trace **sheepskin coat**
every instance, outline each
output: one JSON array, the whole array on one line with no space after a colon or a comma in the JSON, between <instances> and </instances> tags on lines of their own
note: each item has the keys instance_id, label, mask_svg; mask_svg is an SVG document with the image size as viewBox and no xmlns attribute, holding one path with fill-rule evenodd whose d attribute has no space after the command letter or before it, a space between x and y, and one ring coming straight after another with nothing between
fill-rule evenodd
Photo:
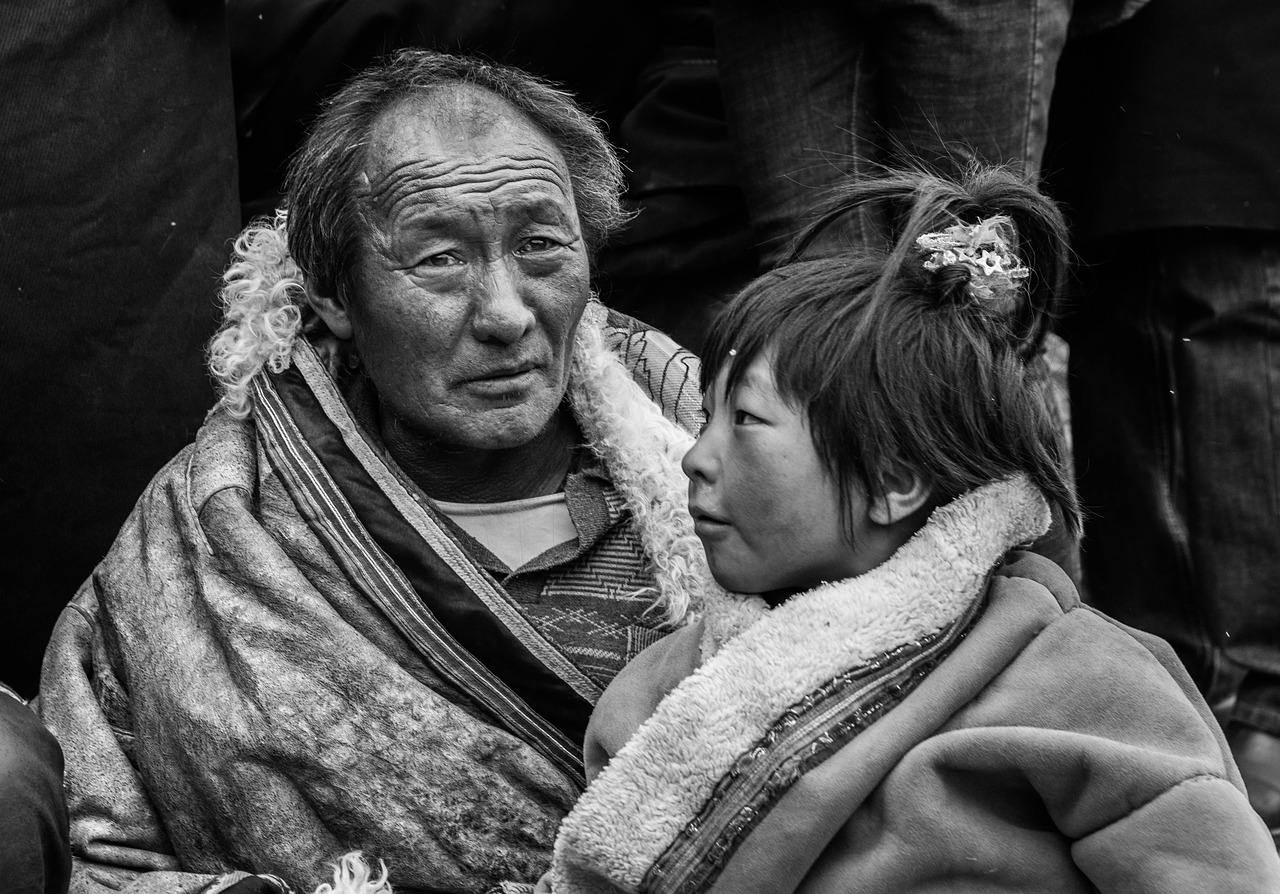
<instances>
[{"instance_id":1,"label":"sheepskin coat","mask_svg":"<svg viewBox=\"0 0 1280 894\"><path fill-rule=\"evenodd\" d=\"M397 890L483 891L506 879L535 880L546 868L559 822L582 790L581 742L563 732L553 709L581 701L579 736L601 691L522 611L440 523L429 502L360 432L320 355L303 339L280 370L254 378L253 414L243 420L221 407L209 416L195 441L155 476L107 556L63 613L46 652L39 709L64 750L74 861L72 891L138 894L215 894L250 873L273 873L304 892L331 874L326 865L352 849L388 863ZM592 302L579 327L569 401L588 443L616 482L645 476L619 458L629 449L678 472L678 457L699 404L696 359L669 340ZM645 498L614 526L629 531L627 551L588 547L576 561L597 587L620 567L634 586L653 589L663 578L639 547L638 514L654 508ZM501 654L485 663L464 639L482 624L485 639L501 638ZM440 609L444 585L466 611L454 627ZM396 539L381 535L366 518L393 528ZM379 506L378 514L362 515L361 501Z\"/></svg>"},{"instance_id":2,"label":"sheepskin coat","mask_svg":"<svg viewBox=\"0 0 1280 894\"><path fill-rule=\"evenodd\" d=\"M1166 643L1120 625L1082 604L1066 574L1043 557L1010 548L1044 530L1043 502L1024 480L983 488L936 512L926 528L884 565L863 576L795 596L720 644L708 640L712 624L696 623L647 649L616 678L595 708L586 739L589 788L560 830L550 883L557 894L588 892L893 892L1280 892L1280 861L1262 822L1250 809L1237 771L1211 714Z\"/></svg>"}]
</instances>

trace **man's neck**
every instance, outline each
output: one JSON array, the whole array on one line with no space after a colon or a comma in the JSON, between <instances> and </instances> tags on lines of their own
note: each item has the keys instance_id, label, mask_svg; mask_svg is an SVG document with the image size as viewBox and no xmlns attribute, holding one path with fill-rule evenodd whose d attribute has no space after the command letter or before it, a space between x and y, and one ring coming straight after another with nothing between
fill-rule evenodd
<instances>
[{"instance_id":1,"label":"man's neck","mask_svg":"<svg viewBox=\"0 0 1280 894\"><path fill-rule=\"evenodd\" d=\"M447 502L472 503L504 502L555 493L559 490L570 468L580 436L570 414L562 408L533 440L517 447L494 450L426 444L406 436L403 431L389 432L384 425L383 437L391 456L418 486L430 497Z\"/></svg>"}]
</instances>

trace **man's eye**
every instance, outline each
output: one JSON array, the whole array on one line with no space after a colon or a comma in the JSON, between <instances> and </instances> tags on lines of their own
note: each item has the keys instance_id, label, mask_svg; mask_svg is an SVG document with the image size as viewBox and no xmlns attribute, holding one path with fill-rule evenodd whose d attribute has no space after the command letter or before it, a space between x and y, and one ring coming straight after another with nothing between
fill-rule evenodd
<instances>
[{"instance_id":1,"label":"man's eye","mask_svg":"<svg viewBox=\"0 0 1280 894\"><path fill-rule=\"evenodd\" d=\"M739 409L734 411L733 420L735 425L747 425L759 423L760 419L747 411Z\"/></svg>"},{"instance_id":2,"label":"man's eye","mask_svg":"<svg viewBox=\"0 0 1280 894\"><path fill-rule=\"evenodd\" d=\"M461 263L459 258L451 252L444 252L431 255L419 262L419 266L442 268L453 266Z\"/></svg>"},{"instance_id":3,"label":"man's eye","mask_svg":"<svg viewBox=\"0 0 1280 894\"><path fill-rule=\"evenodd\" d=\"M541 252L550 250L559 246L560 243L548 237L543 237L531 237L524 240L520 247L520 252Z\"/></svg>"}]
</instances>

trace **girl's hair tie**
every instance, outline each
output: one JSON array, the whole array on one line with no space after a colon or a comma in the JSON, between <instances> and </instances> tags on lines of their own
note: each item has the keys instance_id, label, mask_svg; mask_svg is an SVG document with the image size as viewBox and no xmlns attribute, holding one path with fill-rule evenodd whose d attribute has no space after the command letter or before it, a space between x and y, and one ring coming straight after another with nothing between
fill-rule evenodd
<instances>
[{"instance_id":1,"label":"girl's hair tie","mask_svg":"<svg viewBox=\"0 0 1280 894\"><path fill-rule=\"evenodd\" d=\"M916 240L916 246L925 254L924 269L935 272L954 265L962 267L970 273L964 292L975 302L1004 304L1015 299L1020 281L1030 276L1030 270L1022 264L1010 247L1013 231L1012 221L1005 215L997 215L971 225L958 223L942 231L924 234Z\"/></svg>"}]
</instances>

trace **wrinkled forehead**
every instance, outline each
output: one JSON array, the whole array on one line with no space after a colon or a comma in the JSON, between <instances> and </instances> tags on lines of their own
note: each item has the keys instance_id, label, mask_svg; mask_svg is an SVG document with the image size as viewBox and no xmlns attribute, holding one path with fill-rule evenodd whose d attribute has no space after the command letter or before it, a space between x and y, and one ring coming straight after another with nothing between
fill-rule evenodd
<instances>
[{"instance_id":1,"label":"wrinkled forehead","mask_svg":"<svg viewBox=\"0 0 1280 894\"><path fill-rule=\"evenodd\" d=\"M397 100L380 113L371 131L371 147L388 149L408 149L425 134L447 136L459 140L475 139L494 132L515 134L526 132L546 139L527 116L504 99L484 88L466 84L450 84Z\"/></svg>"},{"instance_id":2,"label":"wrinkled forehead","mask_svg":"<svg viewBox=\"0 0 1280 894\"><path fill-rule=\"evenodd\" d=\"M450 85L427 94L400 100L382 113L372 128L363 171L365 195L376 211L390 214L406 190L430 190L442 187L472 187L480 191L496 189L510 178L539 183L572 206L572 189L567 163L557 146L523 113L502 98L482 88L466 85Z\"/></svg>"}]
</instances>

